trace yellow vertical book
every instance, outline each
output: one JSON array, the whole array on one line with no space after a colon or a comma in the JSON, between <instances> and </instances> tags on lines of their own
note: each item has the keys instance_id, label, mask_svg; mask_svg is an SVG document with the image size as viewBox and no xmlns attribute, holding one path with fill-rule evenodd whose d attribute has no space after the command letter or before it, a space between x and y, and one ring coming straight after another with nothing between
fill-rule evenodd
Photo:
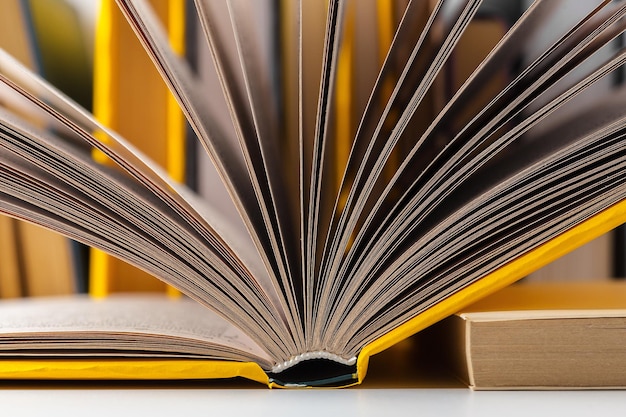
<instances>
[{"instance_id":1,"label":"yellow vertical book","mask_svg":"<svg viewBox=\"0 0 626 417\"><path fill-rule=\"evenodd\" d=\"M94 114L102 123L123 135L142 151L166 169L175 181L183 182L185 175L185 139L186 131L184 117L176 102L113 0L105 0L101 2L96 31L94 74ZM92 249L90 264L90 292L92 296L102 297L112 292L139 291L167 291L174 296L177 292L143 271L97 249ZM153 0L152 5L168 31L172 47L178 54L183 54L185 46L185 9L183 0ZM106 157L96 151L95 158L106 164Z\"/></svg>"}]
</instances>

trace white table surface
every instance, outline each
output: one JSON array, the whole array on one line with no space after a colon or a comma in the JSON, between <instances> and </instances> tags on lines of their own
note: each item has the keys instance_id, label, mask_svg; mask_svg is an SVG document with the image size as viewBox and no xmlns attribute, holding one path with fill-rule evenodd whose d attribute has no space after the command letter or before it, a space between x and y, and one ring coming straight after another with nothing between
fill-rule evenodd
<instances>
[{"instance_id":1,"label":"white table surface","mask_svg":"<svg viewBox=\"0 0 626 417\"><path fill-rule=\"evenodd\" d=\"M215 416L227 415L240 416L333 416L337 415L385 417L395 415L451 417L456 416L505 416L509 417L572 416L589 417L626 416L626 391L615 390L525 391L473 391L455 381L441 378L408 378L396 369L388 373L379 373L374 361L371 371L361 386L344 389L294 390L269 389L263 385L244 380L228 381L164 382L141 383L135 382L0 382L0 417L30 416L63 417L77 416L86 417L108 417L131 416L172 417L198 415Z\"/></svg>"},{"instance_id":2,"label":"white table surface","mask_svg":"<svg viewBox=\"0 0 626 417\"><path fill-rule=\"evenodd\" d=\"M409 345L400 344L372 358L367 377L362 385L345 389L289 390L269 389L263 385L245 380L178 382L79 382L75 381L45 382L36 381L24 382L0 381L0 417L38 416L53 417L113 417L128 416L173 417L199 415L206 416L317 416L373 416L382 417L404 415L448 417L461 416L503 416L510 417L573 416L589 417L626 416L626 390L494 391L474 392L454 378L419 358L423 357Z\"/></svg>"},{"instance_id":3,"label":"white table surface","mask_svg":"<svg viewBox=\"0 0 626 417\"><path fill-rule=\"evenodd\" d=\"M361 388L340 390L303 390L291 391L246 387L215 387L199 385L182 387L177 385L117 386L90 385L85 388L67 384L38 386L19 384L12 387L5 385L0 391L0 416L87 416L91 417L108 416L183 416L198 415L313 416L356 415L369 416L412 415L445 417L454 416L586 416L626 416L626 391L568 391L474 392L465 388L451 389L408 388L378 389Z\"/></svg>"}]
</instances>

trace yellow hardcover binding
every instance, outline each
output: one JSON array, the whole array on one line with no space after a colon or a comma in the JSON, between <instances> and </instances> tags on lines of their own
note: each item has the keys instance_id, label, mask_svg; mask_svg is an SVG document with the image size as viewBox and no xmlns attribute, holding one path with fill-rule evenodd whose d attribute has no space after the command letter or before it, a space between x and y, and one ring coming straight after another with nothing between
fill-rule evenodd
<instances>
[{"instance_id":1,"label":"yellow hardcover binding","mask_svg":"<svg viewBox=\"0 0 626 417\"><path fill-rule=\"evenodd\" d=\"M99 360L81 359L33 359L31 360L3 360L0 370L0 379L29 380L39 379L52 380L192 380L241 377L269 385L268 377L256 363L209 360L140 359L103 359Z\"/></svg>"},{"instance_id":2,"label":"yellow hardcover binding","mask_svg":"<svg viewBox=\"0 0 626 417\"><path fill-rule=\"evenodd\" d=\"M185 121L181 110L113 0L103 0L101 4L96 31L94 59L94 114L101 122L122 134L149 156L164 167L175 180L184 182L185 162ZM95 297L105 297L109 292L128 291L162 291L166 289L170 295L178 295L177 291L144 272L96 249L92 249L90 265L90 294ZM185 40L184 36L185 24L184 0L151 0L154 10L162 20L168 31L173 49L180 54L184 53ZM94 152L94 159L106 164L106 156Z\"/></svg>"}]
</instances>

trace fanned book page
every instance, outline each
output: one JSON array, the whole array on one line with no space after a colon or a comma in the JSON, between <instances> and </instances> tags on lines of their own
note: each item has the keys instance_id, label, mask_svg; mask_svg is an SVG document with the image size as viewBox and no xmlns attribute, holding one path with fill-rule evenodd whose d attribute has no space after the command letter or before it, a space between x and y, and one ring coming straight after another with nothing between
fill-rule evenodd
<instances>
[{"instance_id":1,"label":"fanned book page","mask_svg":"<svg viewBox=\"0 0 626 417\"><path fill-rule=\"evenodd\" d=\"M457 310L478 296L497 288L626 220L626 90L616 85L626 57L617 40L626 28L626 1L536 0L523 10L505 14L476 0L449 1L301 0L290 1L200 0L187 4L188 57L172 52L164 27L147 0L103 1L103 8L119 7L176 99L206 157L201 182L219 185L199 193L169 177L165 169L6 53L0 55L0 212L56 231L133 264L184 293L184 300L117 298L101 301L78 298L14 301L1 305L0 361L43 359L104 359L205 360L215 365L203 378L234 376L218 364L255 363L267 374L267 382L284 386L342 386L360 382L366 356ZM484 27L493 38L469 54ZM601 94L592 94L600 83L615 85ZM107 164L93 158L94 150L107 157ZM557 21L559 30L542 31ZM124 66L124 56L109 61Z\"/></svg>"}]
</instances>

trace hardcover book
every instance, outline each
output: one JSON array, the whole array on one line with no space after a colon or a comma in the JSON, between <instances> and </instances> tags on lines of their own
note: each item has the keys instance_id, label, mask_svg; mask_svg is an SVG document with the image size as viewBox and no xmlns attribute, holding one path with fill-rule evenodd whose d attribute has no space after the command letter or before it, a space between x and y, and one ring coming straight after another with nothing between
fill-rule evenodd
<instances>
[{"instance_id":1,"label":"hardcover book","mask_svg":"<svg viewBox=\"0 0 626 417\"><path fill-rule=\"evenodd\" d=\"M180 298L155 295L112 295L99 300L86 297L13 300L0 303L0 378L175 379L246 377L274 386L347 386L363 381L370 357L626 221L626 91L617 88L592 102L585 93L623 67L626 53L612 42L626 29L625 2L537 0L527 7L468 76L451 90L445 77L459 41L480 10L480 0L399 1L386 4L351 0L297 1L196 0L184 13L182 0L168 3L179 17L199 24L197 47L210 64L203 66L173 51L163 24L151 4L142 0L103 1L100 18L106 23L118 6L172 93L213 168L212 189L202 195L183 184L127 140L2 51L0 57L0 212L46 227L128 262L181 292ZM543 39L537 51L536 31L557 21L566 28ZM378 53L367 36L354 36L375 21ZM123 69L127 57L111 50L107 56ZM485 88L491 79L504 79L501 89ZM100 30L116 31L112 23Z\"/></svg>"}]
</instances>

